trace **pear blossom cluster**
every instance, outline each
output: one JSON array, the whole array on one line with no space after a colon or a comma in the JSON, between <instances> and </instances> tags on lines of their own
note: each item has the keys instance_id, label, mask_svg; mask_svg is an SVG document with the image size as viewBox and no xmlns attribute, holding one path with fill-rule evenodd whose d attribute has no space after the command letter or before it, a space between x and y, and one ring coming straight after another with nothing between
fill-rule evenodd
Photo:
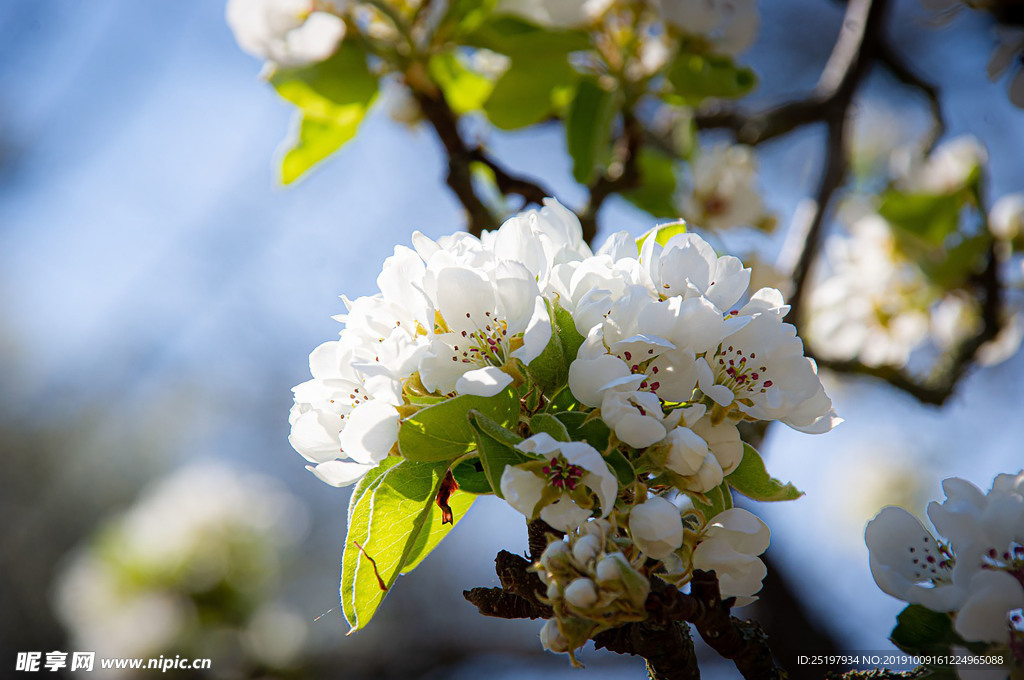
<instances>
[{"instance_id":1,"label":"pear blossom cluster","mask_svg":"<svg viewBox=\"0 0 1024 680\"><path fill-rule=\"evenodd\" d=\"M890 596L951 615L953 631L966 643L983 643L992 651L1003 651L1018 668L1024 666L1024 492L1024 471L998 475L987 493L962 478L947 478L942 485L946 500L928 504L927 515L936 531L931 531L916 517L902 508L886 507L867 525L865 537L870 556L871 571L878 586Z\"/></svg>"},{"instance_id":2,"label":"pear blossom cluster","mask_svg":"<svg viewBox=\"0 0 1024 680\"><path fill-rule=\"evenodd\" d=\"M506 453L487 481L492 491L529 520L540 520L557 533L537 567L549 589L545 597L556 613L540 635L548 650L571 652L601 630L646 616L643 604L652 576L683 587L697 568L717 572L721 592L741 606L755 600L766 570L758 556L768 547L769 528L749 511L732 507L730 480L748 454L737 425L746 421L778 421L807 434L825 433L840 422L794 327L783 320L789 308L778 289L748 291L751 273L738 258L720 255L682 222L658 227L639 239L626 232L613 233L595 253L584 241L577 216L550 198L541 209L525 211L478 238L461 232L434 240L418 232L384 261L375 294L345 301L340 337L315 348L310 357L311 379L294 388L290 441L319 479L336 486L351 485L390 456L406 457L400 433L424 408L437 408L462 397L518 404L518 416L487 429ZM489 456L480 438L468 458ZM573 352L552 361L567 346Z\"/></svg>"},{"instance_id":3,"label":"pear blossom cluster","mask_svg":"<svg viewBox=\"0 0 1024 680\"><path fill-rule=\"evenodd\" d=\"M718 144L700 153L692 165L692 191L683 199L682 214L687 220L712 230L722 230L738 227L772 227L775 221L766 215L757 183L757 162L753 149L745 145Z\"/></svg>"},{"instance_id":4,"label":"pear blossom cluster","mask_svg":"<svg viewBox=\"0 0 1024 680\"><path fill-rule=\"evenodd\" d=\"M100 655L149 657L178 654L199 657L237 658L273 668L291 668L305 650L308 632L304 617L280 599L285 557L305 532L307 508L274 479L217 464L201 463L184 467L150 487L125 513L115 516L73 554L55 580L54 597L59 618L77 648L97 651ZM132 677L133 671L101 668L97 663L96 677Z\"/></svg>"}]
</instances>

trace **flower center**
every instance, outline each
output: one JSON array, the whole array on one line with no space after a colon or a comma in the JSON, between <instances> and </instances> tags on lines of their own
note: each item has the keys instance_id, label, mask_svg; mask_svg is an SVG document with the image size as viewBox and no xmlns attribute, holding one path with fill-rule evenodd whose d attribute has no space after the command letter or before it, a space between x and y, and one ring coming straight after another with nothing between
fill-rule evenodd
<instances>
[{"instance_id":1,"label":"flower center","mask_svg":"<svg viewBox=\"0 0 1024 680\"><path fill-rule=\"evenodd\" d=\"M476 321L469 312L465 315L476 327L475 331L462 330L460 334L463 339L453 346L454 353L452 359L464 363L485 366L490 365L500 367L505 366L509 353L508 321L494 318L491 312L485 312L485 317L481 323Z\"/></svg>"},{"instance_id":2,"label":"flower center","mask_svg":"<svg viewBox=\"0 0 1024 680\"><path fill-rule=\"evenodd\" d=\"M955 562L955 558L949 546L940 542L934 542L934 548L930 545L931 541L929 537L924 537L924 548L907 547L912 556L911 562L914 566L914 577L920 581L926 580L936 584L946 584L952 582L952 572Z\"/></svg>"},{"instance_id":3,"label":"flower center","mask_svg":"<svg viewBox=\"0 0 1024 680\"><path fill-rule=\"evenodd\" d=\"M718 384L722 384L735 392L743 391L749 393L764 393L775 384L768 375L766 366L758 364L755 351L745 354L741 348L731 346L720 346L713 363Z\"/></svg>"},{"instance_id":4,"label":"flower center","mask_svg":"<svg viewBox=\"0 0 1024 680\"><path fill-rule=\"evenodd\" d=\"M653 364L656 358L654 348L648 348L637 357L637 353L628 350L616 355L628 365L632 374L644 374L647 378L639 384L639 390L644 391L657 392L661 385L658 379L659 367ZM641 407L641 414L646 415Z\"/></svg>"},{"instance_id":5,"label":"flower center","mask_svg":"<svg viewBox=\"0 0 1024 680\"><path fill-rule=\"evenodd\" d=\"M1005 571L1015 578L1024 588L1024 546L1017 544L1012 544L1007 550L1001 553L995 547L991 547L982 557L981 568Z\"/></svg>"},{"instance_id":6,"label":"flower center","mask_svg":"<svg viewBox=\"0 0 1024 680\"><path fill-rule=\"evenodd\" d=\"M584 472L582 467L568 463L562 456L557 456L542 468L542 472L547 478L549 484L556 489L571 491L575 489Z\"/></svg>"}]
</instances>

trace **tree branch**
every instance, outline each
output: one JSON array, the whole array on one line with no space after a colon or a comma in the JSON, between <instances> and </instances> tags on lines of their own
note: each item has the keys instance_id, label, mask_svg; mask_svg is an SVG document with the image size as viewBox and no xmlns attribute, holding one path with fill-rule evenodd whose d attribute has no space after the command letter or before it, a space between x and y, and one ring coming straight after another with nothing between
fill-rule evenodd
<instances>
[{"instance_id":1,"label":"tree branch","mask_svg":"<svg viewBox=\"0 0 1024 680\"><path fill-rule=\"evenodd\" d=\"M424 116L434 129L448 156L448 170L446 182L466 210L469 220L468 232L478 237L484 230L496 228L499 224L501 216L495 216L478 195L472 180L472 163L477 162L484 164L493 172L498 189L506 196L513 194L521 196L529 203L541 205L544 198L552 195L548 190L532 180L509 172L499 163L478 146L472 148L466 143L458 129L458 115L452 110L441 91L435 88L429 93L424 91L431 88L410 86Z\"/></svg>"},{"instance_id":2,"label":"tree branch","mask_svg":"<svg viewBox=\"0 0 1024 680\"><path fill-rule=\"evenodd\" d=\"M887 40L880 40L877 46L877 55L879 62L883 64L889 72L902 83L920 90L927 98L933 119L933 126L928 136L925 148L931 149L945 132L946 126L945 118L942 110L938 88L932 83L913 71L906 63L903 58Z\"/></svg>"}]
</instances>

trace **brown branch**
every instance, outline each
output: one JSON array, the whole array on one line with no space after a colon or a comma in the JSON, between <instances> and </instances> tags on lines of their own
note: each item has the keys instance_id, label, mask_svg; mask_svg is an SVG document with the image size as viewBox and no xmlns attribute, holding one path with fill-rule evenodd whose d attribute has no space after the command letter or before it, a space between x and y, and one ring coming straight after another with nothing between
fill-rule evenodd
<instances>
[{"instance_id":1,"label":"brown branch","mask_svg":"<svg viewBox=\"0 0 1024 680\"><path fill-rule=\"evenodd\" d=\"M927 138L925 149L931 149L946 131L946 124L940 101L940 95L937 86L912 70L906 63L903 58L888 41L880 40L877 46L877 57L880 63L884 65L888 71L902 83L920 90L927 98L933 120L933 126Z\"/></svg>"},{"instance_id":2,"label":"brown branch","mask_svg":"<svg viewBox=\"0 0 1024 680\"><path fill-rule=\"evenodd\" d=\"M603 632L594 637L595 649L604 648L619 654L629 654L643 657L646 661L649 680L699 680L700 674L688 624L678 621L663 623L644 621L623 626Z\"/></svg>"},{"instance_id":3,"label":"brown branch","mask_svg":"<svg viewBox=\"0 0 1024 680\"><path fill-rule=\"evenodd\" d=\"M477 162L485 165L493 172L498 189L506 196L514 194L521 196L529 203L541 204L544 198L552 195L547 189L530 179L511 173L479 147L471 147L466 143L458 129L459 116L452 110L441 91L428 84L409 85L424 116L434 129L448 156L448 170L446 182L466 210L469 220L469 232L478 236L485 230L496 228L500 222L499 216L494 215L477 193L472 180L472 163ZM411 72L407 76L407 81L421 80Z\"/></svg>"},{"instance_id":4,"label":"brown branch","mask_svg":"<svg viewBox=\"0 0 1024 680\"><path fill-rule=\"evenodd\" d=\"M1001 259L993 242L989 247L985 269L972 280L979 291L981 299L982 327L976 334L966 340L951 353L945 365L940 365L930 377L923 380L916 378L898 366L869 366L857 360L837 360L813 356L813 350L808 349L808 355L816 358L819 366L839 372L878 378L910 394L923 403L940 406L952 395L957 385L973 364L979 352L985 344L995 339L1003 327L1003 286L1000 274Z\"/></svg>"},{"instance_id":5,"label":"brown branch","mask_svg":"<svg viewBox=\"0 0 1024 680\"><path fill-rule=\"evenodd\" d=\"M724 658L732 660L742 675L749 680L770 680L783 677L783 672L774 662L764 634L755 622L738 620L730 614L733 598L722 600L715 573L696 570L691 583L691 596L657 578L652 578L652 591L646 603L648 620L603 632L595 637L595 643L616 652L641 656L647 659L652 679L670 680L700 677L689 673L691 652L681 653L678 647L690 639L679 624L692 622L704 640ZM475 588L464 592L464 596L482 615L509 619L526 618L546 618L553 615L551 608L540 602L538 597L545 589L537 574L529 570L531 561L504 550L496 556L495 562L501 588Z\"/></svg>"},{"instance_id":6,"label":"brown branch","mask_svg":"<svg viewBox=\"0 0 1024 680\"><path fill-rule=\"evenodd\" d=\"M820 78L816 90L829 103L824 118L827 127L826 153L823 173L816 193L814 209L809 212L806 225L794 225L795 233L804 235L804 242L792 274L793 286L788 319L799 325L808 274L819 250L826 217L834 194L843 182L848 166L845 129L848 109L871 61L876 55L881 38L884 17L888 6L888 0L849 0L839 37Z\"/></svg>"}]
</instances>

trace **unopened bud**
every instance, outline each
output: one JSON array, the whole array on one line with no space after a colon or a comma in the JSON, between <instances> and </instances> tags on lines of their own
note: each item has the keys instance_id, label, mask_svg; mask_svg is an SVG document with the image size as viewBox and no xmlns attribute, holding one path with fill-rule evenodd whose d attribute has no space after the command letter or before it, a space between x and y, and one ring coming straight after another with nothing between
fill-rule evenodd
<instances>
[{"instance_id":1,"label":"unopened bud","mask_svg":"<svg viewBox=\"0 0 1024 680\"><path fill-rule=\"evenodd\" d=\"M587 535L578 539L575 543L572 549L573 556L579 564L585 565L595 558L600 554L604 541L596 536L592 535Z\"/></svg>"},{"instance_id":2,"label":"unopened bud","mask_svg":"<svg viewBox=\"0 0 1024 680\"><path fill-rule=\"evenodd\" d=\"M562 594L562 590L556 581L552 579L550 583L548 584L546 594L546 598L553 601L560 598Z\"/></svg>"},{"instance_id":3,"label":"unopened bud","mask_svg":"<svg viewBox=\"0 0 1024 680\"><path fill-rule=\"evenodd\" d=\"M571 558L571 553L568 545L564 541L558 540L549 544L545 549L541 556L540 561L544 568L550 571L555 571L564 566L567 561Z\"/></svg>"},{"instance_id":4,"label":"unopened bud","mask_svg":"<svg viewBox=\"0 0 1024 680\"><path fill-rule=\"evenodd\" d=\"M569 651L569 645L568 641L562 634L560 630L556 619L549 619L541 629L539 636L543 647L551 652L560 653L565 653Z\"/></svg>"},{"instance_id":5,"label":"unopened bud","mask_svg":"<svg viewBox=\"0 0 1024 680\"><path fill-rule=\"evenodd\" d=\"M605 519L595 519L584 524L581 528L586 535L591 535L603 540L607 537L611 530L611 524Z\"/></svg>"},{"instance_id":6,"label":"unopened bud","mask_svg":"<svg viewBox=\"0 0 1024 680\"><path fill-rule=\"evenodd\" d=\"M618 582L622 580L624 570L631 568L623 554L619 552L608 554L601 558L597 563L595 570L598 582L602 584Z\"/></svg>"},{"instance_id":7,"label":"unopened bud","mask_svg":"<svg viewBox=\"0 0 1024 680\"><path fill-rule=\"evenodd\" d=\"M565 589L563 595L567 603L575 607L582 609L588 609L592 607L597 603L598 595L595 584L589 578L577 578L570 583Z\"/></svg>"}]
</instances>

